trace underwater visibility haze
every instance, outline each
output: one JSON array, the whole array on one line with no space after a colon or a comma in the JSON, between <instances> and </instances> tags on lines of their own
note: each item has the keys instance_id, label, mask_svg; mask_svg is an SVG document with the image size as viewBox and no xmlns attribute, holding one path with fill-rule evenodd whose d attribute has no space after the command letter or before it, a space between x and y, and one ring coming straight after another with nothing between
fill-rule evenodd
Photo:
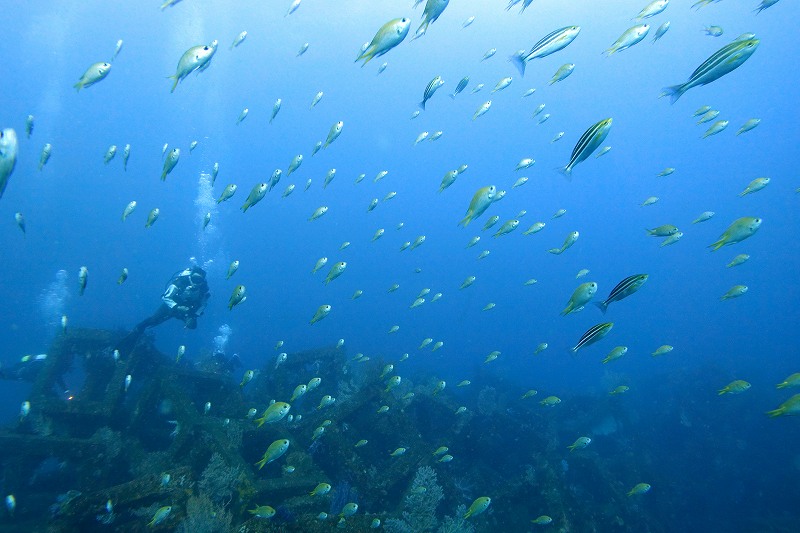
<instances>
[{"instance_id":1,"label":"underwater visibility haze","mask_svg":"<svg viewBox=\"0 0 800 533\"><path fill-rule=\"evenodd\" d=\"M0 493L5 499L0 531L388 531L392 532L521 531L797 531L800 461L800 360L797 344L800 255L797 44L791 24L800 14L793 0L623 0L608 2L541 0L195 0L99 2L15 2L3 7L0 126L0 421Z\"/></svg>"}]
</instances>

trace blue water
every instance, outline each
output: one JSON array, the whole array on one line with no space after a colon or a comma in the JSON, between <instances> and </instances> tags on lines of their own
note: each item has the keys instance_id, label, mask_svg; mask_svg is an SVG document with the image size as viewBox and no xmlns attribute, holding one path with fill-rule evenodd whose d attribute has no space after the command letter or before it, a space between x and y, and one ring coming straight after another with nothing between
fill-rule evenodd
<instances>
[{"instance_id":1,"label":"blue water","mask_svg":"<svg viewBox=\"0 0 800 533\"><path fill-rule=\"evenodd\" d=\"M404 353L412 354L399 373L420 382L472 380L472 389L451 393L473 410L481 387L493 386L512 403L530 387L563 400L564 446L594 428L569 426L569 400L604 401L608 390L621 383L632 387L620 407L640 425L621 427L641 461L634 476L621 471L616 482L628 486L650 479L654 489L641 499L660 520L654 530L669 530L668 520L707 530L733 514L745 521L796 520L798 427L796 419L763 417L791 395L773 386L800 368L797 347L798 195L796 42L789 26L800 14L797 4L785 0L755 16L756 2L723 1L697 10L678 0L653 19L646 40L609 58L602 55L646 3L536 0L522 15L502 2L453 1L426 34L365 65L353 64L360 47L389 18L411 16L411 35L420 23L422 8L390 0L343 2L304 0L296 12L284 18L288 2L185 0L161 13L156 2L19 3L3 7L0 127L14 127L21 141L17 166L0 204L1 362L11 364L24 354L47 352L65 313L72 327L128 329L155 310L170 274L194 261L207 267L212 299L194 332L174 320L156 329L156 346L169 355L184 343L189 358L212 348L222 326L231 328L226 350L241 355L246 368L261 366L275 356L274 343L283 339L288 352L330 345L343 337L347 351L395 361ZM593 306L568 317L558 316L575 287L584 280L599 282L598 298L606 296L617 282L635 272L651 275L641 292L611 306L606 318L616 324L607 338L573 356L569 351L584 331L605 318ZM674 105L658 97L663 87L683 82L712 53L746 31L762 39L758 50L742 67L707 86L690 90ZM586 127L613 116L608 155L579 164L568 182L558 172ZM575 24L583 30L567 49L529 63L524 79L505 58L557 28ZM217 38L221 44L209 68L182 81L171 95L169 77L185 49ZM760 216L764 223L754 238L713 253L707 250L731 221L742 216ZM508 195L465 229L457 226L476 190L492 183ZM78 93L71 87L90 64L110 59L118 38L125 43L107 79ZM24 384L3 382L0 417L12 424L28 391ZM692 113L705 104L719 110L729 128L706 140ZM276 167L285 172L277 188L244 215L239 208L254 184L267 180ZM481 227L492 214L506 221L527 209L517 231L497 239ZM680 242L662 249L643 229L673 223L686 234ZM160 181L162 144L182 149L180 162L164 183ZM410 120L428 82L438 74L446 81L418 118ZM491 512L533 518L547 511L497 502ZM333 144L311 158L311 149L341 119L345 130ZM718 397L715 392L736 378L753 384L745 394ZM469 167L451 188L437 194L442 175L466 163ZM772 177L767 189L740 199L737 194L760 175ZM422 288L444 293L440 301L408 309ZM321 280L335 261L347 261L346 273L326 287ZM576 229L581 238L561 256L546 253ZM247 286L247 301L229 311L227 300L237 283ZM576 63L574 74L558 84L546 85L559 65ZM617 344L630 347L623 359L602 366L600 360ZM53 144L52 158L41 172L35 170L43 143ZM735 283L750 287L742 299L718 300ZM600 455L622 453L598 434L593 444ZM77 271L84 264L90 272L86 294L78 296ZM229 182L240 187L233 199L219 205L214 201ZM330 316L312 326L308 322L319 305L332 304ZM738 126L754 116L763 120L757 129L736 137ZM419 132L439 130L441 139L412 146ZM445 343L437 352L416 350L426 336ZM541 126L530 115L543 102L551 118ZM471 83L454 101L447 96L465 74ZM287 165L297 153L306 158L298 171L286 178ZM752 255L748 263L732 269L724 267L739 252ZM158 206L162 215L152 228L143 228L147 213ZM714 39L700 30L711 23L724 27L724 35ZM204 185L215 161L221 166L213 191ZM369 202L392 191L398 195L367 213ZM548 223L542 232L524 237L522 231L538 220ZM24 213L28 230L24 236L12 221L15 212ZM671 30L652 45L656 27L670 19ZM102 156L110 144L118 145L118 156L106 166ZM400 245L425 234L423 246L400 252ZM123 224L119 215L131 199L139 207ZM121 151L126 142L132 146L127 172L122 170ZM676 348L658 359L648 355L663 343ZM23 133L27 114L37 117L30 140ZM512 75L508 89L489 95L496 82ZM473 121L472 113L490 98L490 112ZM518 160L536 158L535 167L514 172ZM695 226L690 222L707 209L717 215ZM322 204L330 209L320 220L306 220ZM232 260L242 263L233 279L224 280ZM229 44L244 29L249 37L232 51ZM268 121L277 97L284 105L272 124ZM329 264L312 277L310 271L322 255ZM131 273L125 285L115 283L123 266ZM513 445L498 434L496 454ZM337 177L323 190L323 179L332 167ZM204 232L200 221L209 209L214 217ZM502 355L487 366L482 361L494 349ZM661 198L654 206L639 207L648 195ZM458 289L469 275L478 277L473 287ZM678 169L669 177L655 177L665 166ZM317 91L325 91L320 104L308 108ZM545 353L532 355L540 341L550 344ZM280 195L291 182L297 189L285 199ZM250 114L240 125L235 121L245 106ZM464 249L474 235L482 236L478 246ZM480 60L490 47L498 50L493 59ZM582 267L591 270L586 279L574 280ZM386 228L381 240L369 240L378 228ZM376 184L372 180L381 169L390 173ZM511 189L521 175L529 183ZM549 219L561 207L567 215Z\"/></svg>"}]
</instances>

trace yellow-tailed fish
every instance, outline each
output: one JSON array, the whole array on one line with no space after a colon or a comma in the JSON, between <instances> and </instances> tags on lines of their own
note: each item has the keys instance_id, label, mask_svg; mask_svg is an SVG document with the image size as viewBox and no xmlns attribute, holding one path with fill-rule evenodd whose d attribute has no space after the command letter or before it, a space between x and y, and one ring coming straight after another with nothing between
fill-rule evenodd
<instances>
[{"instance_id":1,"label":"yellow-tailed fish","mask_svg":"<svg viewBox=\"0 0 800 533\"><path fill-rule=\"evenodd\" d=\"M493 202L497 193L497 188L493 185L480 188L474 195L468 208L465 216L458 224L465 228L471 221L481 216Z\"/></svg>"},{"instance_id":2,"label":"yellow-tailed fish","mask_svg":"<svg viewBox=\"0 0 800 533\"><path fill-rule=\"evenodd\" d=\"M564 242L560 248L553 248L548 250L548 252L557 255L559 255L574 245L574 243L578 240L579 236L579 231L573 231L567 236Z\"/></svg>"},{"instance_id":3,"label":"yellow-tailed fish","mask_svg":"<svg viewBox=\"0 0 800 533\"><path fill-rule=\"evenodd\" d=\"M751 181L748 185L739 195L740 197L757 192L761 190L767 186L770 182L770 178L766 177L761 177L755 179Z\"/></svg>"},{"instance_id":4,"label":"yellow-tailed fish","mask_svg":"<svg viewBox=\"0 0 800 533\"><path fill-rule=\"evenodd\" d=\"M617 346L608 353L608 354L602 361L603 364L607 364L611 361L618 359L627 353L628 349L626 346Z\"/></svg>"},{"instance_id":5,"label":"yellow-tailed fish","mask_svg":"<svg viewBox=\"0 0 800 533\"><path fill-rule=\"evenodd\" d=\"M331 310L332 306L327 304L323 304L318 308L309 322L311 325L327 317Z\"/></svg>"},{"instance_id":6,"label":"yellow-tailed fish","mask_svg":"<svg viewBox=\"0 0 800 533\"><path fill-rule=\"evenodd\" d=\"M163 164L161 179L163 181L165 181L168 174L170 174L178 163L180 156L180 148L174 148L167 156Z\"/></svg>"},{"instance_id":7,"label":"yellow-tailed fish","mask_svg":"<svg viewBox=\"0 0 800 533\"><path fill-rule=\"evenodd\" d=\"M588 282L580 285L575 289L566 306L561 312L562 316L581 311L585 306L594 296L597 290L598 286L596 282Z\"/></svg>"},{"instance_id":8,"label":"yellow-tailed fish","mask_svg":"<svg viewBox=\"0 0 800 533\"><path fill-rule=\"evenodd\" d=\"M713 252L725 246L735 244L750 237L758 231L762 223L762 219L755 217L743 217L734 221L723 233L718 240L708 246Z\"/></svg>"},{"instance_id":9,"label":"yellow-tailed fish","mask_svg":"<svg viewBox=\"0 0 800 533\"><path fill-rule=\"evenodd\" d=\"M743 380L734 380L723 388L718 391L718 395L729 394L740 394L750 389L752 385L748 382Z\"/></svg>"},{"instance_id":10,"label":"yellow-tailed fish","mask_svg":"<svg viewBox=\"0 0 800 533\"><path fill-rule=\"evenodd\" d=\"M86 70L77 83L72 86L78 91L83 88L87 88L101 81L107 77L111 69L111 63L105 62L99 62L93 64Z\"/></svg>"},{"instance_id":11,"label":"yellow-tailed fish","mask_svg":"<svg viewBox=\"0 0 800 533\"><path fill-rule=\"evenodd\" d=\"M398 45L404 40L408 33L410 25L410 19L406 18L400 18L387 21L377 32L372 40L356 59L356 62L363 59L362 67L375 57L380 57Z\"/></svg>"},{"instance_id":12,"label":"yellow-tailed fish","mask_svg":"<svg viewBox=\"0 0 800 533\"><path fill-rule=\"evenodd\" d=\"M189 49L182 55L180 59L174 75L167 77L174 80L174 82L170 92L174 92L179 82L186 78L190 74L195 71L202 72L208 68L213 57L217 49L218 41L214 40L209 45L201 45L195 46Z\"/></svg>"},{"instance_id":13,"label":"yellow-tailed fish","mask_svg":"<svg viewBox=\"0 0 800 533\"><path fill-rule=\"evenodd\" d=\"M145 228L149 228L150 227L156 222L159 217L160 213L160 209L158 208L154 208L149 213L146 221Z\"/></svg>"},{"instance_id":14,"label":"yellow-tailed fish","mask_svg":"<svg viewBox=\"0 0 800 533\"><path fill-rule=\"evenodd\" d=\"M800 387L800 373L793 373L780 383L776 385L776 388L779 389L795 387Z\"/></svg>"},{"instance_id":15,"label":"yellow-tailed fish","mask_svg":"<svg viewBox=\"0 0 800 533\"><path fill-rule=\"evenodd\" d=\"M266 194L268 190L268 183L261 183L255 185L252 189L245 202L241 208L244 213L250 208L262 200Z\"/></svg>"},{"instance_id":16,"label":"yellow-tailed fish","mask_svg":"<svg viewBox=\"0 0 800 533\"><path fill-rule=\"evenodd\" d=\"M254 463L261 469L267 464L281 457L288 449L290 442L286 439L281 439L273 442L268 448L259 462Z\"/></svg>"},{"instance_id":17,"label":"yellow-tailed fish","mask_svg":"<svg viewBox=\"0 0 800 533\"><path fill-rule=\"evenodd\" d=\"M233 307L245 301L247 297L246 296L246 289L244 285L238 285L234 290L229 300L228 305L229 310L232 310Z\"/></svg>"},{"instance_id":18,"label":"yellow-tailed fish","mask_svg":"<svg viewBox=\"0 0 800 533\"><path fill-rule=\"evenodd\" d=\"M491 498L484 496L476 499L471 505L466 512L463 518L466 519L478 514L482 513L490 506L491 502Z\"/></svg>"},{"instance_id":19,"label":"yellow-tailed fish","mask_svg":"<svg viewBox=\"0 0 800 533\"><path fill-rule=\"evenodd\" d=\"M604 52L609 56L613 54L627 49L643 40L649 32L650 26L646 24L640 24L632 27L625 31L616 41L611 47Z\"/></svg>"},{"instance_id":20,"label":"yellow-tailed fish","mask_svg":"<svg viewBox=\"0 0 800 533\"><path fill-rule=\"evenodd\" d=\"M748 291L748 287L744 285L735 285L730 288L727 292L720 297L720 300L726 300L740 297L744 295Z\"/></svg>"}]
</instances>

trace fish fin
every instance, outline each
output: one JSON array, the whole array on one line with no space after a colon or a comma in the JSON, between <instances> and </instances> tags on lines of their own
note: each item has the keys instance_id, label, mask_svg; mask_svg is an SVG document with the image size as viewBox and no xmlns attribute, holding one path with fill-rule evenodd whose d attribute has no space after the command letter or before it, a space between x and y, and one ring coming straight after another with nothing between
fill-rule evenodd
<instances>
[{"instance_id":1,"label":"fish fin","mask_svg":"<svg viewBox=\"0 0 800 533\"><path fill-rule=\"evenodd\" d=\"M521 76L524 77L526 64L524 59L520 56L516 55L511 55L513 56L509 56L508 61L512 63L519 71Z\"/></svg>"},{"instance_id":2,"label":"fish fin","mask_svg":"<svg viewBox=\"0 0 800 533\"><path fill-rule=\"evenodd\" d=\"M83 85L81 81L78 81L77 83L73 85L74 89L75 87L78 93L83 86Z\"/></svg>"},{"instance_id":3,"label":"fish fin","mask_svg":"<svg viewBox=\"0 0 800 533\"><path fill-rule=\"evenodd\" d=\"M781 384L777 384L776 387L778 389L782 389L787 387L788 385L784 383L779 383Z\"/></svg>"},{"instance_id":4,"label":"fish fin","mask_svg":"<svg viewBox=\"0 0 800 533\"><path fill-rule=\"evenodd\" d=\"M259 467L259 470L263 468L264 465L265 467L266 462L266 458L263 458L254 464Z\"/></svg>"},{"instance_id":5,"label":"fish fin","mask_svg":"<svg viewBox=\"0 0 800 533\"><path fill-rule=\"evenodd\" d=\"M670 96L670 103L673 104L676 102L685 91L683 83L680 85L670 86L662 89L662 94L658 97Z\"/></svg>"},{"instance_id":6,"label":"fish fin","mask_svg":"<svg viewBox=\"0 0 800 533\"><path fill-rule=\"evenodd\" d=\"M469 213L458 223L458 227L459 226L466 228L472 219L471 213Z\"/></svg>"},{"instance_id":7,"label":"fish fin","mask_svg":"<svg viewBox=\"0 0 800 533\"><path fill-rule=\"evenodd\" d=\"M606 313L608 305L604 302L594 302L594 306L595 304L602 312L604 314Z\"/></svg>"},{"instance_id":8,"label":"fish fin","mask_svg":"<svg viewBox=\"0 0 800 533\"><path fill-rule=\"evenodd\" d=\"M728 391L725 389L721 389L718 391L718 395L723 395Z\"/></svg>"},{"instance_id":9,"label":"fish fin","mask_svg":"<svg viewBox=\"0 0 800 533\"><path fill-rule=\"evenodd\" d=\"M168 76L167 79L172 79L175 81L174 82L170 91L172 93L173 93L177 86L179 81L179 79L177 75L172 75L174 76Z\"/></svg>"},{"instance_id":10,"label":"fish fin","mask_svg":"<svg viewBox=\"0 0 800 533\"><path fill-rule=\"evenodd\" d=\"M424 100L417 105L423 110L425 110L426 101Z\"/></svg>"},{"instance_id":11,"label":"fish fin","mask_svg":"<svg viewBox=\"0 0 800 533\"><path fill-rule=\"evenodd\" d=\"M450 98L454 100L455 100L456 95L454 94L449 94Z\"/></svg>"},{"instance_id":12,"label":"fish fin","mask_svg":"<svg viewBox=\"0 0 800 533\"><path fill-rule=\"evenodd\" d=\"M564 176L567 180L567 181L571 182L572 173L572 169L567 165L565 166L556 168L556 170Z\"/></svg>"},{"instance_id":13,"label":"fish fin","mask_svg":"<svg viewBox=\"0 0 800 533\"><path fill-rule=\"evenodd\" d=\"M712 252L715 251L719 250L721 247L725 245L725 241L724 238L720 238L719 240L707 246L712 249L711 250Z\"/></svg>"},{"instance_id":14,"label":"fish fin","mask_svg":"<svg viewBox=\"0 0 800 533\"><path fill-rule=\"evenodd\" d=\"M783 410L779 408L774 410L768 411L764 414L766 414L770 417L775 417L779 416L783 414Z\"/></svg>"}]
</instances>

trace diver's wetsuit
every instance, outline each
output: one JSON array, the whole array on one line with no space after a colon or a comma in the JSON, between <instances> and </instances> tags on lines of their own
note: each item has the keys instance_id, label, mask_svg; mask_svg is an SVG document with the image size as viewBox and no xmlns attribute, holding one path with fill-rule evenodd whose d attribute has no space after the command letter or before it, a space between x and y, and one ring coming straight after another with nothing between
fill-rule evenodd
<instances>
[{"instance_id":1,"label":"diver's wetsuit","mask_svg":"<svg viewBox=\"0 0 800 533\"><path fill-rule=\"evenodd\" d=\"M205 277L205 271L198 267L191 267L183 270L173 277L162 296L162 303L155 313L138 324L126 338L127 343L133 344L148 328L156 326L172 318L183 320L187 329L195 329L197 324L197 317L202 315L210 295Z\"/></svg>"}]
</instances>

